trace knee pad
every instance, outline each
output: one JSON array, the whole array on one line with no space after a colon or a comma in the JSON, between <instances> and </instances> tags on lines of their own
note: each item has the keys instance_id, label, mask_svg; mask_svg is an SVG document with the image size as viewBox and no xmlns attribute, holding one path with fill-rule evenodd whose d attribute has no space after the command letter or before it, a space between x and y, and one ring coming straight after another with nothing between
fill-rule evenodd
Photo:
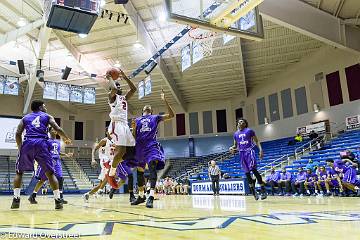
<instances>
[{"instance_id":1,"label":"knee pad","mask_svg":"<svg viewBox=\"0 0 360 240\"><path fill-rule=\"evenodd\" d=\"M145 183L144 176L144 172L138 171L137 172L137 179L138 185L139 187L143 187Z\"/></svg>"}]
</instances>

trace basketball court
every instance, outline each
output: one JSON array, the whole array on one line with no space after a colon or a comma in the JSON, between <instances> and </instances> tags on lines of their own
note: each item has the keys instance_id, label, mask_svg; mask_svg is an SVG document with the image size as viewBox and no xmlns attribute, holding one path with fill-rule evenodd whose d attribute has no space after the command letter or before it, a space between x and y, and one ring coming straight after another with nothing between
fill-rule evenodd
<instances>
[{"instance_id":1,"label":"basketball court","mask_svg":"<svg viewBox=\"0 0 360 240\"><path fill-rule=\"evenodd\" d=\"M250 239L277 239L287 237L300 240L305 238L322 239L338 239L343 238L345 233L348 240L358 240L360 206L357 198L291 198L269 197L266 201L255 202L253 197L237 196L161 196L155 202L154 209L150 210L141 205L135 207L129 205L127 197L117 195L113 200L103 197L92 199L86 205L80 196L67 196L70 203L62 212L53 212L52 207L52 200L46 197L39 198L40 206L30 206L24 198L20 211L10 211L5 203L1 205L2 221L0 227L0 231L6 239L6 234L14 233L35 234L53 234L58 235L81 234L80 239L164 239ZM2 202L10 203L11 197L1 197Z\"/></svg>"},{"instance_id":2,"label":"basketball court","mask_svg":"<svg viewBox=\"0 0 360 240\"><path fill-rule=\"evenodd\" d=\"M360 170L360 84L360 0L75 0L0 0L0 239L48 239L189 240L294 240L311 239L318 240L360 240L360 200ZM68 153L58 163L63 175L56 180L64 187L58 186L68 202L61 211L54 210L54 200L49 185L44 184L38 192L33 190L37 182L33 171L24 174L20 187L12 187L18 164L17 129L23 116L35 110L31 110L34 99L42 101L56 122L70 137L58 141L58 153ZM112 135L140 142L130 128L138 134L153 130L156 149L165 155L166 162L161 170L148 164L142 171L133 166L123 170L125 182L111 200L107 194L91 196L86 194L101 181L109 180L108 172L93 148L102 140L110 125ZM232 149L236 131L242 131L239 120L254 132L249 141L254 144L255 132L263 147L258 146L260 154L251 148L255 169L248 170L267 180L266 185L255 185L255 178L242 169L240 155L234 152L245 142L244 135ZM330 177L328 160L346 160L350 153L354 156L341 173L331 175L332 180L343 181L345 172L351 168L354 182L337 185L326 181ZM297 179L304 169L317 171L320 166L326 170L326 179L305 189ZM212 160L220 166L220 186L216 195L209 168ZM155 195L153 209L142 204L134 206L129 203L129 191L146 201ZM153 129L147 125L131 126L132 121L148 115L158 115ZM118 151L110 136L100 149L108 157ZM148 183L148 199L139 185L145 170ZM291 173L291 178L274 180L266 177L274 173ZM258 186L263 197L268 193L267 199L257 200L249 193ZM11 203L21 194L20 209L10 209ZM115 122L122 122L122 134L116 134ZM35 195L39 204L30 204L27 197ZM190 195L182 195L185 185L191 186ZM113 110L124 119L114 120ZM30 124L41 126L38 117ZM306 175L304 182L317 179ZM127 99L129 89L135 92ZM157 187L150 190L151 182ZM48 196L40 193L49 190Z\"/></svg>"}]
</instances>

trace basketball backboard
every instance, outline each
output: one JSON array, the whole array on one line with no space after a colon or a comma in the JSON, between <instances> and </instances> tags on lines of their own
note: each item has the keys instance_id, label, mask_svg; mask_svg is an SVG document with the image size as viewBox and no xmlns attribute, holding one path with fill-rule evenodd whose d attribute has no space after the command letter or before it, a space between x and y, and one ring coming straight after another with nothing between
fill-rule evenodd
<instances>
[{"instance_id":1,"label":"basketball backboard","mask_svg":"<svg viewBox=\"0 0 360 240\"><path fill-rule=\"evenodd\" d=\"M222 32L227 34L234 35L253 40L259 40L263 39L263 26L262 19L256 6L260 4L263 0L165 0L168 13L169 19L179 23L213 31L216 32Z\"/></svg>"}]
</instances>

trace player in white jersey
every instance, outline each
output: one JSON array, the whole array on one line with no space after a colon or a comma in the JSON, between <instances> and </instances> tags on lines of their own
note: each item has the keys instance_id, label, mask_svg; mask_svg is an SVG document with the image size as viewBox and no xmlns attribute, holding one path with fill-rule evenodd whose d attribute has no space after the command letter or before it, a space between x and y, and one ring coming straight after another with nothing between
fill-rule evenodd
<instances>
[{"instance_id":1,"label":"player in white jersey","mask_svg":"<svg viewBox=\"0 0 360 240\"><path fill-rule=\"evenodd\" d=\"M115 178L116 172L117 167L119 163L123 161L123 156L125 155L127 146L135 146L135 140L132 134L128 125L128 121L127 116L128 106L127 101L133 96L136 91L136 87L124 73L120 69L120 78L127 82L130 89L124 96L122 93L122 89L119 82L115 81L117 79L113 79L109 73L106 77L109 81L110 87L110 91L108 95L109 104L111 109L110 115L111 122L108 131L115 145L115 153L113 161L109 172L106 176L108 182L113 188L118 189L119 185Z\"/></svg>"},{"instance_id":2,"label":"player in white jersey","mask_svg":"<svg viewBox=\"0 0 360 240\"><path fill-rule=\"evenodd\" d=\"M92 151L92 161L91 163L92 167L96 167L97 163L95 159L95 153L98 149L99 155L99 159L100 163L101 171L98 178L100 181L98 185L93 188L93 189L83 195L84 201L88 201L89 197L94 194L98 192L99 190L104 188L107 183L106 177L105 177L108 171L112 161L113 161L114 155L115 146L107 130L106 133L107 137L102 139L100 142L95 145Z\"/></svg>"}]
</instances>

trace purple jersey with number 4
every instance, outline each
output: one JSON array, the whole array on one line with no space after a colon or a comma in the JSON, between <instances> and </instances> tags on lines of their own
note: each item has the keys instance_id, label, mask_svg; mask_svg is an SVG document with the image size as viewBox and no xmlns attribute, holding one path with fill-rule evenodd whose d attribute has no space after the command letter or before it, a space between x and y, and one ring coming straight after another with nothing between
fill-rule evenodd
<instances>
[{"instance_id":1,"label":"purple jersey with number 4","mask_svg":"<svg viewBox=\"0 0 360 240\"><path fill-rule=\"evenodd\" d=\"M243 170L247 173L257 168L257 164L256 159L255 152L254 150L255 144L251 138L255 136L255 132L252 129L248 128L244 128L246 129L236 131L234 134L234 139L238 148L240 157L240 162Z\"/></svg>"},{"instance_id":2,"label":"purple jersey with number 4","mask_svg":"<svg viewBox=\"0 0 360 240\"><path fill-rule=\"evenodd\" d=\"M19 156L16 163L16 172L33 171L34 169L34 160L36 159L39 165L43 168L45 172L49 171L54 172L52 158L49 150L48 143L48 133L47 129L49 122L50 116L46 113L39 111L25 115L22 120L26 133L22 145L20 149Z\"/></svg>"},{"instance_id":3,"label":"purple jersey with number 4","mask_svg":"<svg viewBox=\"0 0 360 240\"><path fill-rule=\"evenodd\" d=\"M61 148L60 141L55 139L49 139L48 142L49 150L51 154L53 160L54 168L54 173L57 178L63 177L62 168L61 162L60 153ZM41 167L42 166L38 166L38 168L36 172L35 177L41 180L47 180L47 178L45 172Z\"/></svg>"},{"instance_id":4,"label":"purple jersey with number 4","mask_svg":"<svg viewBox=\"0 0 360 240\"><path fill-rule=\"evenodd\" d=\"M136 157L138 161L140 167L145 168L146 164L148 164L152 161L158 161L157 170L163 169L165 165L165 159L163 150L160 144L157 140L157 133L158 125L162 119L162 115L145 115L136 119Z\"/></svg>"}]
</instances>

